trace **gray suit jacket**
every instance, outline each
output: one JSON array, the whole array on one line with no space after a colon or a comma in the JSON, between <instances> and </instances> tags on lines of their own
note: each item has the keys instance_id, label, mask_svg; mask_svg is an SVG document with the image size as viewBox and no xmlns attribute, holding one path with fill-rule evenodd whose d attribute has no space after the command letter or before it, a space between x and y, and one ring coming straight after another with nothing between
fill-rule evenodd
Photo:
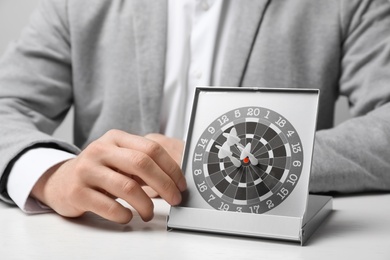
<instances>
[{"instance_id":1,"label":"gray suit jacket","mask_svg":"<svg viewBox=\"0 0 390 260\"><path fill-rule=\"evenodd\" d=\"M2 199L7 199L5 187L8 173L15 159L25 150L35 146L49 146L77 153L89 143L114 127L138 135L158 131L164 73L167 23L167 4L165 0L44 0L17 42L8 49L0 63L0 166ZM390 85L390 3L386 0L336 0L332 1L314 0L253 0L237 1L229 0L239 11L230 30L230 38L224 58L220 82L225 86L245 86L289 88L319 88L321 93L310 190L314 192L353 192L369 190L390 190ZM75 145L67 144L50 136L73 104L75 111ZM348 97L354 118L332 129L335 102L340 94Z\"/></svg>"}]
</instances>

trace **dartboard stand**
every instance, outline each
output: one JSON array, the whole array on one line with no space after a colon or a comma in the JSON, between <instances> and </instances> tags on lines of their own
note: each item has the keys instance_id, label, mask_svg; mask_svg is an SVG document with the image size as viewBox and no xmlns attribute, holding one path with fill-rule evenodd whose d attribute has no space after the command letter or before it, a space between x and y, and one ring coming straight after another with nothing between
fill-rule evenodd
<instances>
[{"instance_id":1,"label":"dartboard stand","mask_svg":"<svg viewBox=\"0 0 390 260\"><path fill-rule=\"evenodd\" d=\"M181 204L171 208L167 223L168 229L188 230L254 237L286 240L300 242L302 246L332 210L332 198L327 196L309 195L308 190L318 106L319 90L301 89L198 87L196 90L182 166L188 187Z\"/></svg>"}]
</instances>

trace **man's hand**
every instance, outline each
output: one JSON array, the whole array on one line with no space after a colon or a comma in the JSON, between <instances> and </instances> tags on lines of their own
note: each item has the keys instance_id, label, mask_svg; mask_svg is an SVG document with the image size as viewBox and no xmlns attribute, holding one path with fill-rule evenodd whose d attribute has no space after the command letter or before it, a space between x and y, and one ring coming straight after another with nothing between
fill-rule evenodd
<instances>
[{"instance_id":1,"label":"man's hand","mask_svg":"<svg viewBox=\"0 0 390 260\"><path fill-rule=\"evenodd\" d=\"M109 220L121 223L128 223L132 218L132 212L117 202L115 198L121 198L131 205L139 214L144 221L150 221L153 217L153 202L141 187L143 185L149 186L171 205L178 205L181 201L181 192L186 189L186 182L178 164L172 157L173 153L165 149L158 140L165 140L161 135L157 141L151 139L129 134L118 130L111 130L90 145L75 158L53 167L41 177L32 190L32 196L44 203L63 216L70 217L77 217L88 211L93 212Z\"/></svg>"},{"instance_id":2,"label":"man's hand","mask_svg":"<svg viewBox=\"0 0 390 260\"><path fill-rule=\"evenodd\" d=\"M156 133L152 133L145 136L145 137L156 142L160 144L176 162L179 165L181 165L182 158L184 147L184 141L178 139L166 137L167 136L160 134ZM148 186L142 186L143 189L149 197L154 198L158 197L158 193Z\"/></svg>"}]
</instances>

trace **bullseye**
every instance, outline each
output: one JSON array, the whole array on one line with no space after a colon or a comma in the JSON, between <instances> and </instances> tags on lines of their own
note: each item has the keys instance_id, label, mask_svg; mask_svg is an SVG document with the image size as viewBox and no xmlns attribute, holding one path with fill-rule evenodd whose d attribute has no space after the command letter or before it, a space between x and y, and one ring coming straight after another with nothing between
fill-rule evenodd
<instances>
[{"instance_id":1,"label":"bullseye","mask_svg":"<svg viewBox=\"0 0 390 260\"><path fill-rule=\"evenodd\" d=\"M249 157L247 157L243 159L243 161L245 164L249 163L250 159L249 161Z\"/></svg>"}]
</instances>

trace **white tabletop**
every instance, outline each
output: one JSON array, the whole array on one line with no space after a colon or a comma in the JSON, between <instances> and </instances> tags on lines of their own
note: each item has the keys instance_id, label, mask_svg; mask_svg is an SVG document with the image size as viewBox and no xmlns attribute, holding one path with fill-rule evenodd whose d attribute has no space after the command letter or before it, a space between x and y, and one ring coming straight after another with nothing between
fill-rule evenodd
<instances>
[{"instance_id":1,"label":"white tabletop","mask_svg":"<svg viewBox=\"0 0 390 260\"><path fill-rule=\"evenodd\" d=\"M305 246L301 247L298 243L188 232L166 231L166 217L170 208L163 200L155 199L155 219L145 224L137 215L127 226L108 222L90 213L78 219L66 219L54 214L47 214L27 216L16 208L0 202L0 259L256 259L281 259L285 260L298 259L341 259L390 260L390 194L378 194L374 195L359 195L334 198L333 212L314 234Z\"/></svg>"}]
</instances>

